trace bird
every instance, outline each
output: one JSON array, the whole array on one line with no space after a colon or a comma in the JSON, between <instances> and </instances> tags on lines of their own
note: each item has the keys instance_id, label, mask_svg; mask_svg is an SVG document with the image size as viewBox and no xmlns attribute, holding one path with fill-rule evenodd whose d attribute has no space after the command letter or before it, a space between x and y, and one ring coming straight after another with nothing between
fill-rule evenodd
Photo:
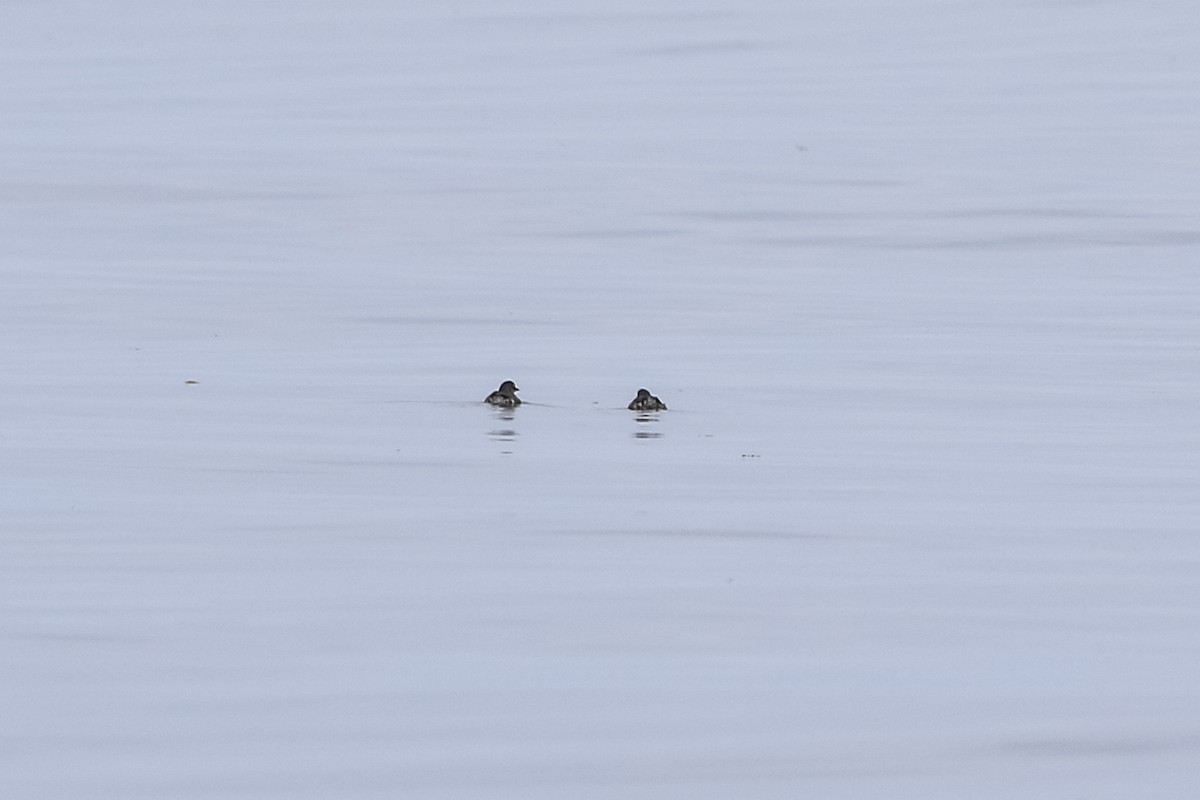
<instances>
[{"instance_id":1,"label":"bird","mask_svg":"<svg viewBox=\"0 0 1200 800\"><path fill-rule=\"evenodd\" d=\"M522 401L514 394L519 390L512 380L506 380L500 385L498 389L487 396L484 402L493 405L506 408L512 408L520 405Z\"/></svg>"},{"instance_id":2,"label":"bird","mask_svg":"<svg viewBox=\"0 0 1200 800\"><path fill-rule=\"evenodd\" d=\"M667 410L667 406L660 399L653 395L646 389L643 388L638 390L637 395L628 405L629 410L640 411L650 411Z\"/></svg>"}]
</instances>

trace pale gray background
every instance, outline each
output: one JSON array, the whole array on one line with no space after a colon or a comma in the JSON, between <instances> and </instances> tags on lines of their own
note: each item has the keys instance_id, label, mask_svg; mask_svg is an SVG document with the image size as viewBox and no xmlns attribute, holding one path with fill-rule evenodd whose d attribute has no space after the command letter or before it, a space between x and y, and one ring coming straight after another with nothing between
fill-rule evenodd
<instances>
[{"instance_id":1,"label":"pale gray background","mask_svg":"<svg viewBox=\"0 0 1200 800\"><path fill-rule=\"evenodd\" d=\"M0 793L11 798L721 798L1180 798L1196 793L1200 753L1200 17L1193 2L470 2L42 2L4 2L0 47ZM516 380L527 403L508 419L478 402L504 378ZM672 406L657 422L639 423L623 406L643 384Z\"/></svg>"}]
</instances>

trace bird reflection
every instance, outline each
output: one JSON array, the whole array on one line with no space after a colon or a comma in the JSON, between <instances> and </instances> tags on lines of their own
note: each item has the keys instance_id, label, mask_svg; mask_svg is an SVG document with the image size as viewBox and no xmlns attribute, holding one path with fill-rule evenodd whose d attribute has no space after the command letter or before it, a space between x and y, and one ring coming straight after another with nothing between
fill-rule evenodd
<instances>
[{"instance_id":1,"label":"bird reflection","mask_svg":"<svg viewBox=\"0 0 1200 800\"><path fill-rule=\"evenodd\" d=\"M514 427L508 424L513 422L515 418L515 412L510 408L502 408L497 410L493 416L501 425L487 433L490 440L504 442L514 442L518 434Z\"/></svg>"},{"instance_id":2,"label":"bird reflection","mask_svg":"<svg viewBox=\"0 0 1200 800\"><path fill-rule=\"evenodd\" d=\"M635 421L641 429L637 430L633 433L633 438L638 439L658 439L663 437L662 432L644 427L657 425L659 421L659 415L651 412L644 412L635 415Z\"/></svg>"}]
</instances>

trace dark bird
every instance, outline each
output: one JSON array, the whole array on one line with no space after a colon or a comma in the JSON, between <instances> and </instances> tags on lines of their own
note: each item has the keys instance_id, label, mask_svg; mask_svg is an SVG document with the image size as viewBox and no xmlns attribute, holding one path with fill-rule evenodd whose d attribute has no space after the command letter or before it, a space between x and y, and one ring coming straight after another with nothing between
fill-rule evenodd
<instances>
[{"instance_id":1,"label":"dark bird","mask_svg":"<svg viewBox=\"0 0 1200 800\"><path fill-rule=\"evenodd\" d=\"M628 405L629 410L642 411L650 411L667 410L667 406L660 399L653 395L646 389L643 388L638 390L637 395Z\"/></svg>"},{"instance_id":2,"label":"dark bird","mask_svg":"<svg viewBox=\"0 0 1200 800\"><path fill-rule=\"evenodd\" d=\"M493 405L506 408L511 408L520 405L522 401L514 394L520 389L510 380L506 380L500 385L498 389L487 396L484 402Z\"/></svg>"}]
</instances>

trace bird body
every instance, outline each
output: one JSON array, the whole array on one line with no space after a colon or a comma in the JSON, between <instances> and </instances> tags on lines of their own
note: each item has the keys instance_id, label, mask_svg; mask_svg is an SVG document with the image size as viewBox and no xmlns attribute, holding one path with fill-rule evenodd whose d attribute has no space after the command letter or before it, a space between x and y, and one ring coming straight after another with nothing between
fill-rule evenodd
<instances>
[{"instance_id":1,"label":"bird body","mask_svg":"<svg viewBox=\"0 0 1200 800\"><path fill-rule=\"evenodd\" d=\"M660 399L653 395L646 389L643 388L638 390L637 396L628 405L629 410L640 411L652 411L667 410L667 406Z\"/></svg>"},{"instance_id":2,"label":"bird body","mask_svg":"<svg viewBox=\"0 0 1200 800\"><path fill-rule=\"evenodd\" d=\"M520 405L522 401L514 394L519 390L511 380L505 380L497 390L488 395L485 399L485 403L505 408L512 408Z\"/></svg>"}]
</instances>

